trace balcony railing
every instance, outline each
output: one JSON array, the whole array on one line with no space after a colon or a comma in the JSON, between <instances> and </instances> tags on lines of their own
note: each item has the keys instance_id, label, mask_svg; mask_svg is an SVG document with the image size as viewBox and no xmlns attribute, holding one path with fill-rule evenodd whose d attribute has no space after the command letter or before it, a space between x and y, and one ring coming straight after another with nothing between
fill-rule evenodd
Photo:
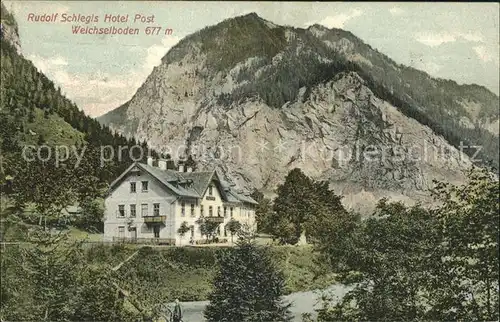
<instances>
[{"instance_id":1,"label":"balcony railing","mask_svg":"<svg viewBox=\"0 0 500 322\"><path fill-rule=\"evenodd\" d=\"M222 223L224 222L224 217L220 216L208 216L210 217L205 217L204 216L205 220L213 222Z\"/></svg>"},{"instance_id":2,"label":"balcony railing","mask_svg":"<svg viewBox=\"0 0 500 322\"><path fill-rule=\"evenodd\" d=\"M143 217L143 219L145 223L164 223L166 220L167 215L160 215L156 216L147 216Z\"/></svg>"}]
</instances>

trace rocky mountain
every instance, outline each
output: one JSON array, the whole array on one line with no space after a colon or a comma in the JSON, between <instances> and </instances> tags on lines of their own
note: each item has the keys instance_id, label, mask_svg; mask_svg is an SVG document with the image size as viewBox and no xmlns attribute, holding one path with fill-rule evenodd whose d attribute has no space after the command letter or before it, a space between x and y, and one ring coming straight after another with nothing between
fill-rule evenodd
<instances>
[{"instance_id":1,"label":"rocky mountain","mask_svg":"<svg viewBox=\"0 0 500 322\"><path fill-rule=\"evenodd\" d=\"M459 85L452 81L432 78L425 73L396 63L347 31L315 25L305 29L274 25L253 13L227 20L199 31L183 39L165 55L130 101L99 118L101 122L125 135L146 141L152 146L175 157L191 154L204 167L215 166L245 189L256 187L270 194L291 168L300 167L308 175L330 181L333 188L345 196L346 205L369 206L380 197L385 196L409 201L428 200L428 190L433 179L460 182L463 178L463 170L470 167L475 148L463 148L460 154L461 145L480 145L484 148L475 157L492 166L498 166L498 97L483 87L475 85Z\"/></svg>"},{"instance_id":2,"label":"rocky mountain","mask_svg":"<svg viewBox=\"0 0 500 322\"><path fill-rule=\"evenodd\" d=\"M0 26L1 24L0 32L0 36L10 43L16 50L20 55L21 51L21 44L18 31L18 27L17 23L12 15L6 8L3 2L0 2Z\"/></svg>"}]
</instances>

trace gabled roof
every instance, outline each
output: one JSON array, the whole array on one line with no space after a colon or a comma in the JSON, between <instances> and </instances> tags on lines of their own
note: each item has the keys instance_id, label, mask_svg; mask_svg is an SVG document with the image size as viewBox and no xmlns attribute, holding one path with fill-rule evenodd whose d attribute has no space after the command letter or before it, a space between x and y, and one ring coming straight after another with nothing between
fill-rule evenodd
<instances>
[{"instance_id":1,"label":"gabled roof","mask_svg":"<svg viewBox=\"0 0 500 322\"><path fill-rule=\"evenodd\" d=\"M135 162L128 168L115 180L110 184L109 191L113 191L116 187L126 176L129 173L135 168L140 169L148 173L156 179L163 185L175 194L179 196L199 198L199 194L191 189L187 189L180 185L176 184L177 180L177 176L173 173L174 171L167 170L167 171L141 163ZM180 175L180 173L176 172L177 173Z\"/></svg>"},{"instance_id":2,"label":"gabled roof","mask_svg":"<svg viewBox=\"0 0 500 322\"><path fill-rule=\"evenodd\" d=\"M110 192L125 178L127 174L135 168L141 169L155 178L167 188L177 195L183 197L202 198L212 181L215 181L224 200L228 202L242 202L254 204L259 204L250 197L236 192L231 189L228 184L222 181L215 170L200 172L180 172L173 170L165 170L142 163L135 162L115 180L110 185Z\"/></svg>"},{"instance_id":3,"label":"gabled roof","mask_svg":"<svg viewBox=\"0 0 500 322\"><path fill-rule=\"evenodd\" d=\"M229 190L227 191L226 192L227 200L228 202L237 203L241 202L233 193L233 192Z\"/></svg>"},{"instance_id":4,"label":"gabled roof","mask_svg":"<svg viewBox=\"0 0 500 322\"><path fill-rule=\"evenodd\" d=\"M157 179L176 194L180 196L187 197L199 198L200 196L198 192L191 188L186 185L179 184L179 182L184 180L181 173L176 171L170 170L163 170L159 168L147 165L148 164L137 163L138 166L146 171L150 174Z\"/></svg>"},{"instance_id":5,"label":"gabled roof","mask_svg":"<svg viewBox=\"0 0 500 322\"><path fill-rule=\"evenodd\" d=\"M248 195L242 194L244 193L232 192L235 196L238 199L242 202L251 204L258 205L258 202L256 201Z\"/></svg>"},{"instance_id":6,"label":"gabled roof","mask_svg":"<svg viewBox=\"0 0 500 322\"><path fill-rule=\"evenodd\" d=\"M198 192L200 196L203 196L213 178L216 173L215 171L211 171L207 172L191 172L181 173L181 174L185 179L192 180L193 184L193 188Z\"/></svg>"}]
</instances>

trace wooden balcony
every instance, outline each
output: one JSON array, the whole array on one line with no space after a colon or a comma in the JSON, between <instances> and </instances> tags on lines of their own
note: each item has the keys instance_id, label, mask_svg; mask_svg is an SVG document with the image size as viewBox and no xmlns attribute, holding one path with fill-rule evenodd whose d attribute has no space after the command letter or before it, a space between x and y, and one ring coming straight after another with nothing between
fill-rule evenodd
<instances>
[{"instance_id":1,"label":"wooden balcony","mask_svg":"<svg viewBox=\"0 0 500 322\"><path fill-rule=\"evenodd\" d=\"M204 217L204 219L211 222L222 223L224 222L224 217L222 216L211 216L207 217Z\"/></svg>"},{"instance_id":2,"label":"wooden balcony","mask_svg":"<svg viewBox=\"0 0 500 322\"><path fill-rule=\"evenodd\" d=\"M151 223L149 224L158 223L165 223L167 215L160 215L158 216L147 216L143 217L144 223Z\"/></svg>"}]
</instances>

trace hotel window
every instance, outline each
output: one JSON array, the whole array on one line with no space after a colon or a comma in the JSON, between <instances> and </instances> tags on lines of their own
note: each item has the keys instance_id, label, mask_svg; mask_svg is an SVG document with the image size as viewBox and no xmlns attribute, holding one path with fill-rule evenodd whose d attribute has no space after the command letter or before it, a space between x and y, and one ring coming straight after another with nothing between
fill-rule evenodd
<instances>
[{"instance_id":1,"label":"hotel window","mask_svg":"<svg viewBox=\"0 0 500 322\"><path fill-rule=\"evenodd\" d=\"M125 233L125 227L123 226L119 226L118 229L118 233L120 238L123 238Z\"/></svg>"},{"instance_id":2,"label":"hotel window","mask_svg":"<svg viewBox=\"0 0 500 322\"><path fill-rule=\"evenodd\" d=\"M230 217L233 218L233 207L230 207Z\"/></svg>"},{"instance_id":3,"label":"hotel window","mask_svg":"<svg viewBox=\"0 0 500 322\"><path fill-rule=\"evenodd\" d=\"M209 206L209 215L207 216L212 217L213 215L213 207L211 206Z\"/></svg>"},{"instance_id":4,"label":"hotel window","mask_svg":"<svg viewBox=\"0 0 500 322\"><path fill-rule=\"evenodd\" d=\"M136 206L135 204L131 204L130 207L130 217L136 217Z\"/></svg>"},{"instance_id":5,"label":"hotel window","mask_svg":"<svg viewBox=\"0 0 500 322\"><path fill-rule=\"evenodd\" d=\"M200 205L200 216L203 217L204 215L204 210L203 205Z\"/></svg>"},{"instance_id":6,"label":"hotel window","mask_svg":"<svg viewBox=\"0 0 500 322\"><path fill-rule=\"evenodd\" d=\"M224 215L224 217L227 217L227 208L225 205L223 209Z\"/></svg>"},{"instance_id":7,"label":"hotel window","mask_svg":"<svg viewBox=\"0 0 500 322\"><path fill-rule=\"evenodd\" d=\"M120 217L124 217L125 215L125 205L118 205L118 216Z\"/></svg>"},{"instance_id":8,"label":"hotel window","mask_svg":"<svg viewBox=\"0 0 500 322\"><path fill-rule=\"evenodd\" d=\"M136 182L130 182L130 192L132 193L136 193Z\"/></svg>"},{"instance_id":9,"label":"hotel window","mask_svg":"<svg viewBox=\"0 0 500 322\"><path fill-rule=\"evenodd\" d=\"M148 190L148 181L144 181L140 182L142 183L142 192L147 192Z\"/></svg>"},{"instance_id":10,"label":"hotel window","mask_svg":"<svg viewBox=\"0 0 500 322\"><path fill-rule=\"evenodd\" d=\"M141 216L144 217L148 216L148 204L142 204L141 207Z\"/></svg>"},{"instance_id":11,"label":"hotel window","mask_svg":"<svg viewBox=\"0 0 500 322\"><path fill-rule=\"evenodd\" d=\"M159 216L160 214L160 204L158 203L154 203L153 206L153 215L155 216Z\"/></svg>"},{"instance_id":12,"label":"hotel window","mask_svg":"<svg viewBox=\"0 0 500 322\"><path fill-rule=\"evenodd\" d=\"M209 195L212 196L213 194L213 187L211 186L209 186Z\"/></svg>"},{"instance_id":13,"label":"hotel window","mask_svg":"<svg viewBox=\"0 0 500 322\"><path fill-rule=\"evenodd\" d=\"M191 205L191 217L195 217L195 206L192 202Z\"/></svg>"},{"instance_id":14,"label":"hotel window","mask_svg":"<svg viewBox=\"0 0 500 322\"><path fill-rule=\"evenodd\" d=\"M221 210L220 206L218 206L217 211L217 216L219 216L220 218L221 214Z\"/></svg>"},{"instance_id":15,"label":"hotel window","mask_svg":"<svg viewBox=\"0 0 500 322\"><path fill-rule=\"evenodd\" d=\"M185 216L185 203L183 200L181 203L181 216Z\"/></svg>"}]
</instances>

